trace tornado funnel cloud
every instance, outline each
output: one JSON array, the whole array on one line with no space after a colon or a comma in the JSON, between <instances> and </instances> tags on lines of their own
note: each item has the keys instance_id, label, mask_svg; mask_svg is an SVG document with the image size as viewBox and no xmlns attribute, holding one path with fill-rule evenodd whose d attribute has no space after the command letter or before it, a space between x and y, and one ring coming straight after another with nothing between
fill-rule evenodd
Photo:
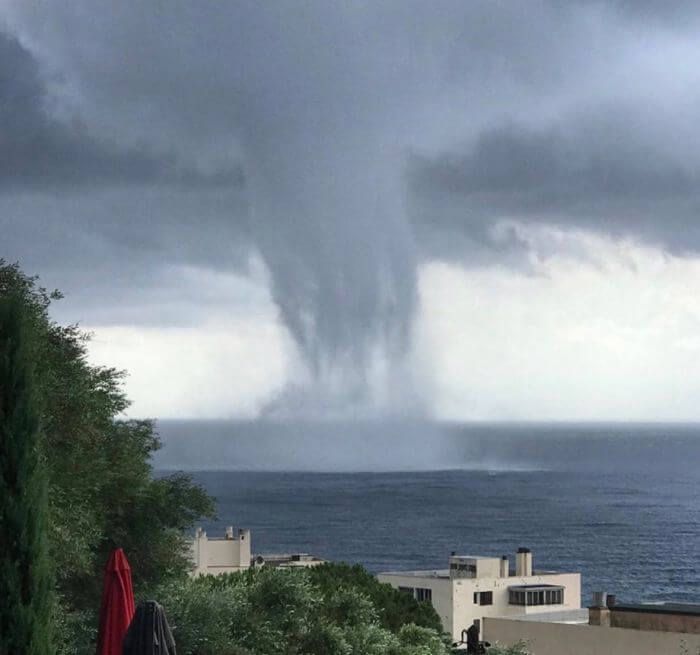
<instances>
[{"instance_id":1,"label":"tornado funnel cloud","mask_svg":"<svg viewBox=\"0 0 700 655\"><path fill-rule=\"evenodd\" d=\"M256 243L270 275L272 297L306 367L307 380L291 386L269 406L271 412L285 409L309 410L308 403L331 409L348 407L378 410L387 389L410 349L411 323L416 304L416 261L411 235L404 217L400 187L371 148L363 148L363 157L347 157L330 142L312 151L286 143L271 151L252 147L249 176L252 228Z\"/></svg>"}]
</instances>

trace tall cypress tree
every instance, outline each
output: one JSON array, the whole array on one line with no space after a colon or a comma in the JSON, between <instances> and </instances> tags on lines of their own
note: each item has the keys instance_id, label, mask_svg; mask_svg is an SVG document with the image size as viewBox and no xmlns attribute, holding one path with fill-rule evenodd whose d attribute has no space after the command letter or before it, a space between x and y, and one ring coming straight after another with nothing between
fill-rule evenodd
<instances>
[{"instance_id":1,"label":"tall cypress tree","mask_svg":"<svg viewBox=\"0 0 700 655\"><path fill-rule=\"evenodd\" d=\"M31 327L25 319L21 300L13 296L0 297L0 655L48 655L52 652L50 633L51 609L51 582L47 551L47 481L41 453L39 422L40 414L33 388L32 376Z\"/></svg>"}]
</instances>

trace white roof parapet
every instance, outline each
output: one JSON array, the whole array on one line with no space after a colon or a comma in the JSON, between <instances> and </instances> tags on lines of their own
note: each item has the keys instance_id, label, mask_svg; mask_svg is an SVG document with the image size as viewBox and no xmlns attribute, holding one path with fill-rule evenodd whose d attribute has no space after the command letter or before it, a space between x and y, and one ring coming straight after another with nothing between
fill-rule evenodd
<instances>
[{"instance_id":1,"label":"white roof parapet","mask_svg":"<svg viewBox=\"0 0 700 655\"><path fill-rule=\"evenodd\" d=\"M573 609L549 612L526 614L504 617L512 620L533 622L552 623L581 624L588 624L589 617L587 608Z\"/></svg>"}]
</instances>

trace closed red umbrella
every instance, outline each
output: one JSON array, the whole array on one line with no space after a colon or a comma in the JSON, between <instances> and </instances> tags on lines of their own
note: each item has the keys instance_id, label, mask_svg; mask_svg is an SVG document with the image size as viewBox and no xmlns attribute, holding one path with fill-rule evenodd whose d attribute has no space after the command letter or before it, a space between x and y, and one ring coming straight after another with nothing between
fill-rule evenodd
<instances>
[{"instance_id":1,"label":"closed red umbrella","mask_svg":"<svg viewBox=\"0 0 700 655\"><path fill-rule=\"evenodd\" d=\"M120 548L113 551L105 568L103 593L100 614L97 655L122 655L122 641L134 614L134 601L130 567L123 550Z\"/></svg>"}]
</instances>

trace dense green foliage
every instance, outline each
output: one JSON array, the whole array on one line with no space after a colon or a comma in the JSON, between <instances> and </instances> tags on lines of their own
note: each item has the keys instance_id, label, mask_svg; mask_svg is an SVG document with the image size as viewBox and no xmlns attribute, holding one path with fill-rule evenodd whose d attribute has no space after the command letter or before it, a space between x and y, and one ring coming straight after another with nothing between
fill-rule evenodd
<instances>
[{"instance_id":1,"label":"dense green foliage","mask_svg":"<svg viewBox=\"0 0 700 655\"><path fill-rule=\"evenodd\" d=\"M417 602L411 594L401 593L389 585L380 583L376 578L360 565L352 566L340 563L328 563L310 570L312 581L327 595L340 585L356 589L366 596L378 610L380 623L386 629L396 632L405 624L413 624L441 632L441 620L432 605L427 602Z\"/></svg>"},{"instance_id":2,"label":"dense green foliage","mask_svg":"<svg viewBox=\"0 0 700 655\"><path fill-rule=\"evenodd\" d=\"M60 326L49 318L49 303L61 297L57 292L49 293L19 269L0 260L0 297L19 296L33 340L28 356L35 370L36 395L41 408L41 446L47 465L49 496L49 546L60 610L56 612L56 625L64 653L91 652L100 600L102 569L112 548L123 547L131 564L135 590L137 594L173 576L183 575L189 567L183 531L199 516L213 514L212 499L182 474L154 479L149 457L161 446L151 421L119 420L129 403L122 389L123 373L113 368L93 366L87 361L87 334L76 326Z\"/></svg>"},{"instance_id":3,"label":"dense green foliage","mask_svg":"<svg viewBox=\"0 0 700 655\"><path fill-rule=\"evenodd\" d=\"M23 306L19 297L8 295L0 298L0 654L46 655L51 652L51 581L47 548L47 486L43 460L40 450L40 413L34 388L31 358L31 330L24 318Z\"/></svg>"},{"instance_id":4,"label":"dense green foliage","mask_svg":"<svg viewBox=\"0 0 700 655\"><path fill-rule=\"evenodd\" d=\"M383 626L381 616L384 608L376 604L364 590L371 587L365 578L368 574L359 568L333 565L320 574L312 569L278 569L265 567L219 577L210 576L169 582L158 589L158 598L166 607L179 651L182 655L236 654L275 655L446 655L449 650L439 632L430 628L398 621L394 631ZM348 574L335 585L328 584L334 568Z\"/></svg>"}]
</instances>

